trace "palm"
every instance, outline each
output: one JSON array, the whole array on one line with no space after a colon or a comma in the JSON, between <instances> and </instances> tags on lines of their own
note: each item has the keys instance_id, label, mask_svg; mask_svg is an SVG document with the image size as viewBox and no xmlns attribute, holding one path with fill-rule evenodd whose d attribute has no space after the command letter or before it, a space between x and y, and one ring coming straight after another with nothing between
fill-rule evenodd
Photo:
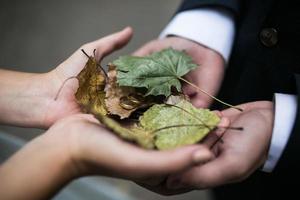
<instances>
[{"instance_id":1,"label":"palm","mask_svg":"<svg viewBox=\"0 0 300 200\"><path fill-rule=\"evenodd\" d=\"M228 130L223 134L222 142L217 143L214 148L216 155L215 159L201 166L194 167L180 174L173 176L168 181L169 188L178 189L184 187L208 188L239 181L246 178L265 162L271 137L272 127L272 102L257 102L239 105L244 110L242 114L232 108L221 112L223 116L230 119L232 127L243 127L243 131ZM181 185L174 185L175 179L180 180Z\"/></svg>"},{"instance_id":2,"label":"palm","mask_svg":"<svg viewBox=\"0 0 300 200\"><path fill-rule=\"evenodd\" d=\"M67 82L66 85L63 85L61 91L57 90L57 98L54 97L49 103L48 106L48 110L46 113L48 114L45 119L46 122L49 126L59 119L73 114L80 113L80 108L76 101L74 94L75 94L77 85L79 85L75 82L78 80L70 80L69 79L70 83Z\"/></svg>"},{"instance_id":3,"label":"palm","mask_svg":"<svg viewBox=\"0 0 300 200\"><path fill-rule=\"evenodd\" d=\"M49 86L48 90L51 91L49 95L51 97L48 101L47 109L45 113L46 113L45 120L46 127L50 126L56 121L62 118L73 114L80 113L80 108L76 101L75 96L76 91L78 87L78 81L76 77L84 67L88 59L79 49L65 61L56 68L47 74L51 83ZM89 48L88 50L90 51L92 52Z\"/></svg>"},{"instance_id":4,"label":"palm","mask_svg":"<svg viewBox=\"0 0 300 200\"><path fill-rule=\"evenodd\" d=\"M53 70L45 75L46 77L46 83L49 85L45 88L46 94L46 108L44 111L44 125L46 128L50 126L59 119L72 114L79 113L81 109L77 103L74 95L78 87L78 82L76 77L84 67L88 59L86 55L83 54L82 49L89 55L93 55L95 49L95 59L101 61L102 57L103 58L114 51L119 49L128 43L132 35L132 28L125 28L123 31L115 33L95 41L86 44L81 47L66 60Z\"/></svg>"}]
</instances>

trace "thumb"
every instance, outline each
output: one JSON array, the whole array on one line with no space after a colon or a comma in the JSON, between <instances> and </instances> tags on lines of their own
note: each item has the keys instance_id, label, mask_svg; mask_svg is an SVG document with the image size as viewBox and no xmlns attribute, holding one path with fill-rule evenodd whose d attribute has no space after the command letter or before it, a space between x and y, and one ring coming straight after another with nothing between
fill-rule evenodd
<instances>
[{"instance_id":1,"label":"thumb","mask_svg":"<svg viewBox=\"0 0 300 200\"><path fill-rule=\"evenodd\" d=\"M127 44L131 38L133 34L132 28L128 27L121 31L112 34L89 43L83 45L76 51L66 60L55 69L64 79L70 77L75 76L82 70L85 65L87 61L87 56L82 53L83 49L87 55L93 55L95 49L95 55L96 60L100 61L105 56L113 52L114 51L119 49Z\"/></svg>"},{"instance_id":2,"label":"thumb","mask_svg":"<svg viewBox=\"0 0 300 200\"><path fill-rule=\"evenodd\" d=\"M88 54L92 55L92 53L96 48L96 55L95 55L97 60L101 60L102 58L116 50L117 50L121 48L127 44L130 40L133 34L133 31L131 27L127 27L121 31L114 33L95 41L84 45L82 47Z\"/></svg>"},{"instance_id":3,"label":"thumb","mask_svg":"<svg viewBox=\"0 0 300 200\"><path fill-rule=\"evenodd\" d=\"M147 177L156 176L160 176L164 175L177 173L187 168L200 163L206 162L213 157L212 153L206 148L204 146L194 145L192 146L184 147L173 150L161 151L141 151L137 152L137 151L132 152L130 159L126 162L130 162L129 169L125 170L135 178L145 178L145 174Z\"/></svg>"}]
</instances>

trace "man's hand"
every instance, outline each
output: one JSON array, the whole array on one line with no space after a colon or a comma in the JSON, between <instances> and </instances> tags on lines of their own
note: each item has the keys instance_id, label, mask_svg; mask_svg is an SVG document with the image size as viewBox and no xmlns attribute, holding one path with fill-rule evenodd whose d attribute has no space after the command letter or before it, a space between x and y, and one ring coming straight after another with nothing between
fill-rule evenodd
<instances>
[{"instance_id":1,"label":"man's hand","mask_svg":"<svg viewBox=\"0 0 300 200\"><path fill-rule=\"evenodd\" d=\"M139 56L144 56L161 50L165 48L172 47L178 50L185 50L193 59L195 63L199 65L199 67L187 74L186 79L195 84L202 89L212 95L216 95L220 87L221 83L223 79L224 69L225 64L223 58L219 54L212 50L190 40L178 37L169 37L167 38L154 40L148 43L135 52L134 55ZM199 92L194 88L189 85L184 85L183 92L188 95L191 99L192 103L197 107L208 107L212 103L212 99L203 93Z\"/></svg>"},{"instance_id":2,"label":"man's hand","mask_svg":"<svg viewBox=\"0 0 300 200\"><path fill-rule=\"evenodd\" d=\"M217 143L214 148L216 155L215 159L201 166L193 167L182 173L171 176L167 182L167 187L172 190L187 188L192 188L203 189L240 181L246 178L256 170L263 165L267 158L268 150L270 143L273 125L273 105L271 102L263 101L260 101L239 105L245 111L241 113L231 108L221 112L223 116L230 119L232 127L243 127L243 131L238 131L229 129L225 132L221 142Z\"/></svg>"}]
</instances>

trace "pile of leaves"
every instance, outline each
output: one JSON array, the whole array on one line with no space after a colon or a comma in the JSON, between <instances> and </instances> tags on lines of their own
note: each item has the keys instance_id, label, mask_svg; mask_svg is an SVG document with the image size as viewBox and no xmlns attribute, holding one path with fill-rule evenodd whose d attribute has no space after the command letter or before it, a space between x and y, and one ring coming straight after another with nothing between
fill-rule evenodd
<instances>
[{"instance_id":1,"label":"pile of leaves","mask_svg":"<svg viewBox=\"0 0 300 200\"><path fill-rule=\"evenodd\" d=\"M185 52L168 48L145 57L127 56L122 56L108 65L108 72L106 73L95 58L96 57L90 56L84 68L78 75L79 87L75 95L77 101L84 112L94 114L97 119L108 128L121 137L148 149L169 149L199 142L211 131L216 127L220 120L216 114L206 109L199 109L194 107L189 101L187 97L182 94L182 82L188 82L182 77L197 66Z\"/></svg>"}]
</instances>

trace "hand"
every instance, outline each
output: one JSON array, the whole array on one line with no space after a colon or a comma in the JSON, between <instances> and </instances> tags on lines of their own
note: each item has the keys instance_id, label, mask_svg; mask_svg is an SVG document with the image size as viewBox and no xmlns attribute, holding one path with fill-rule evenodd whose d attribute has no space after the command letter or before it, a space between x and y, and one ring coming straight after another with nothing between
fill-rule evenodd
<instances>
[{"instance_id":1,"label":"hand","mask_svg":"<svg viewBox=\"0 0 300 200\"><path fill-rule=\"evenodd\" d=\"M212 50L192 41L183 38L177 37L169 37L167 38L154 40L148 43L135 52L134 55L139 56L144 56L161 50L165 48L172 47L178 50L185 50L193 59L195 63L200 66L186 75L186 79L195 84L202 89L212 95L216 95L220 87L221 83L223 79L224 69L225 64L223 58L219 54ZM183 92L189 96L194 106L199 107L208 107L212 103L212 99L205 94L197 91L197 90L189 85L183 85Z\"/></svg>"},{"instance_id":2,"label":"hand","mask_svg":"<svg viewBox=\"0 0 300 200\"><path fill-rule=\"evenodd\" d=\"M264 100L250 103L239 105L245 111L241 113L231 108L226 110L222 111L222 115L230 119L232 127L243 127L244 131L238 131L229 129L224 133L223 142L219 142L214 148L216 155L215 159L201 166L193 167L182 173L170 177L167 183L168 188L173 190L185 188L194 188L201 189L214 187L230 183L241 181L245 179L256 170L263 165L267 158L268 150L270 143L273 125L273 104Z\"/></svg>"},{"instance_id":3,"label":"hand","mask_svg":"<svg viewBox=\"0 0 300 200\"><path fill-rule=\"evenodd\" d=\"M67 80L71 77L77 76L84 67L87 61L87 56L82 53L81 48L89 55L93 55L94 48L96 51L96 58L99 62L107 55L120 48L127 44L132 36L132 28L127 28L121 31L110 35L90 43L85 44L81 47L66 60L62 63L56 68L52 71L46 74L48 82L48 86L46 90L51 91L49 96L51 97L48 102L47 107L44 112L45 114L44 121L43 123L45 127L49 127L56 121L61 118L75 113L79 113L80 109L75 99L74 95L76 91L78 86L78 81L74 79ZM56 101L55 99L56 95L59 95ZM60 91L61 86L62 90Z\"/></svg>"},{"instance_id":4,"label":"hand","mask_svg":"<svg viewBox=\"0 0 300 200\"><path fill-rule=\"evenodd\" d=\"M92 115L82 114L77 114L58 121L44 134L35 139L29 143L1 166L0 171L0 193L4 199L48 199L69 182L76 178L88 175L101 175L124 178L139 181L155 177L165 177L171 173L177 173L198 163L203 162L211 158L212 154L207 148L203 146L193 145L170 151L165 151L145 150L122 140L101 126L98 122Z\"/></svg>"},{"instance_id":5,"label":"hand","mask_svg":"<svg viewBox=\"0 0 300 200\"><path fill-rule=\"evenodd\" d=\"M166 184L169 176L170 177L174 176L174 174L168 174L168 176L154 177L149 178L151 179L146 179L142 181L139 181L136 183L143 187L154 192L164 195L173 195L187 192L192 190L194 188L190 187L184 187L178 188L175 190L171 188L168 188ZM220 138L224 133L226 129L222 128L213 131L208 134L201 143L201 146L203 146L210 150L216 145ZM217 111L213 111L221 118L220 124L219 122L218 127L228 127L230 126L230 122L228 118L222 116L221 112ZM208 162L215 157L215 155L209 160L204 161L193 167L199 167Z\"/></svg>"},{"instance_id":6,"label":"hand","mask_svg":"<svg viewBox=\"0 0 300 200\"><path fill-rule=\"evenodd\" d=\"M94 48L96 51L96 59L100 61L103 57L125 45L130 39L132 35L132 28L127 28L122 31L108 36L93 42L85 44L80 48L70 57L56 68L48 73L40 74L17 72L6 70L0 70L0 92L1 96L0 101L0 123L17 126L41 128L49 128L53 123L62 118L72 114L79 113L80 109L75 99L74 95L78 87L78 81L73 77L76 77L84 67L88 59L81 51L83 48L87 54L93 55Z\"/></svg>"},{"instance_id":7,"label":"hand","mask_svg":"<svg viewBox=\"0 0 300 200\"><path fill-rule=\"evenodd\" d=\"M208 159L213 155L206 147L202 146L193 145L168 151L146 150L122 140L118 137L101 126L98 121L90 115L82 114L80 115L75 115L61 120L48 130L50 137L57 137L57 142L58 141L64 139L62 146L69 150L69 156L76 164L76 170L78 175L94 174L119 177L127 179L142 180L154 177L168 174L180 171L188 167ZM71 126L73 131L67 132L67 131ZM60 135L64 132L64 136Z\"/></svg>"}]
</instances>

